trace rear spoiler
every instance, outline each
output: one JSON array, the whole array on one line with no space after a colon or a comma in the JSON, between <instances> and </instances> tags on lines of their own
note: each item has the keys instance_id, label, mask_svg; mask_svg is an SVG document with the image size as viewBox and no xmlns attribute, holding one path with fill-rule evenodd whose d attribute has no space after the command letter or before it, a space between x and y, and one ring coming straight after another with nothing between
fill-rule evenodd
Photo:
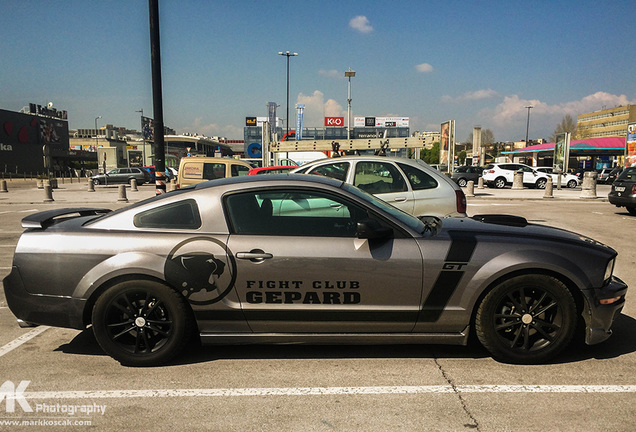
<instances>
[{"instance_id":1,"label":"rear spoiler","mask_svg":"<svg viewBox=\"0 0 636 432\"><path fill-rule=\"evenodd\" d=\"M51 225L56 217L76 214L79 216L89 216L108 213L112 211L110 209L98 208L66 208L64 209L57 209L40 212L30 215L22 219L21 224L23 228L45 228Z\"/></svg>"}]
</instances>

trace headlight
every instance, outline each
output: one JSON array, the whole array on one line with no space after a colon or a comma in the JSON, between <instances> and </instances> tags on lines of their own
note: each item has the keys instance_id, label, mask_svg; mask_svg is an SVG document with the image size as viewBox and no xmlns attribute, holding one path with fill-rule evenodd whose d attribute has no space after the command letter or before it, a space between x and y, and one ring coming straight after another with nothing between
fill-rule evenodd
<instances>
[{"instance_id":1,"label":"headlight","mask_svg":"<svg viewBox=\"0 0 636 432\"><path fill-rule=\"evenodd\" d=\"M605 270L604 279L604 283L607 283L612 276L615 262L615 258L612 258L608 263Z\"/></svg>"}]
</instances>

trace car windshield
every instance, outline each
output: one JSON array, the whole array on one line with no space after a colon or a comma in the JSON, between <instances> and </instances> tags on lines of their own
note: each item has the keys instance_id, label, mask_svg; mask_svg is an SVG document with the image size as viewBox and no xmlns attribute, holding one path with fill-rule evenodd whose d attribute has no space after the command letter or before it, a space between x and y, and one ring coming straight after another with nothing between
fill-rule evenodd
<instances>
[{"instance_id":1,"label":"car windshield","mask_svg":"<svg viewBox=\"0 0 636 432\"><path fill-rule=\"evenodd\" d=\"M425 226L421 220L410 214L406 213L399 209L374 196L344 182L341 187L345 190L353 194L366 201L372 205L378 207L398 220L413 230L419 233L424 233Z\"/></svg>"}]
</instances>

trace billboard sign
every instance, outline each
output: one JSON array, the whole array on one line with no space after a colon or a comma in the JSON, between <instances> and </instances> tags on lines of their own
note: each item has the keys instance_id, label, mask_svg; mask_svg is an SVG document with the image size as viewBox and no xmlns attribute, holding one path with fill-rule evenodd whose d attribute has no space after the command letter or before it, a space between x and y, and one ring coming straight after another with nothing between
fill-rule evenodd
<instances>
[{"instance_id":1,"label":"billboard sign","mask_svg":"<svg viewBox=\"0 0 636 432\"><path fill-rule=\"evenodd\" d=\"M627 132L625 149L625 167L636 166L636 123L629 123Z\"/></svg>"},{"instance_id":2,"label":"billboard sign","mask_svg":"<svg viewBox=\"0 0 636 432\"><path fill-rule=\"evenodd\" d=\"M305 105L303 104L297 104L296 107L297 113L295 138L297 141L302 139L302 132L304 117L304 113Z\"/></svg>"},{"instance_id":3,"label":"billboard sign","mask_svg":"<svg viewBox=\"0 0 636 432\"><path fill-rule=\"evenodd\" d=\"M397 117L393 116L389 117L370 117L354 116L354 127L409 127L410 120L409 117Z\"/></svg>"},{"instance_id":4,"label":"billboard sign","mask_svg":"<svg viewBox=\"0 0 636 432\"><path fill-rule=\"evenodd\" d=\"M344 117L325 117L324 120L324 126L327 127L343 127L344 125Z\"/></svg>"},{"instance_id":5,"label":"billboard sign","mask_svg":"<svg viewBox=\"0 0 636 432\"><path fill-rule=\"evenodd\" d=\"M553 169L555 173L562 173L567 172L568 168L568 164L570 149L570 133L564 132L565 133L560 133L556 136L556 140L554 150L553 165Z\"/></svg>"},{"instance_id":6,"label":"billboard sign","mask_svg":"<svg viewBox=\"0 0 636 432\"><path fill-rule=\"evenodd\" d=\"M454 149L455 121L451 120L441 124L441 131L440 154L440 165L447 165L448 172L452 172L452 168L454 157Z\"/></svg>"},{"instance_id":7,"label":"billboard sign","mask_svg":"<svg viewBox=\"0 0 636 432\"><path fill-rule=\"evenodd\" d=\"M257 126L257 118L255 117L246 117L246 126Z\"/></svg>"}]
</instances>

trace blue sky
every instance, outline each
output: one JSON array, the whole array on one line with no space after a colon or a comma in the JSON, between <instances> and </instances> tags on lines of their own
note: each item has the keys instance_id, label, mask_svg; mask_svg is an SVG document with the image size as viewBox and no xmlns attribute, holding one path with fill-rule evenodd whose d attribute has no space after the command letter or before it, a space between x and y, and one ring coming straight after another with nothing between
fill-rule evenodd
<instances>
[{"instance_id":1,"label":"blue sky","mask_svg":"<svg viewBox=\"0 0 636 432\"><path fill-rule=\"evenodd\" d=\"M286 59L276 53L289 50L300 54L290 59L290 114L295 103L305 103L305 126L322 127L324 116L347 116L347 81L343 74L349 67L357 73L352 80L352 114L364 116L409 116L412 130L438 130L441 122L456 119L457 141L465 141L475 124L492 130L497 141L525 139L527 105L533 105L530 116L530 138L548 138L564 116L636 102L636 32L628 28L636 6L636 1L275 1L159 0L165 124L179 131L242 139L245 116L265 116L267 101L279 103L279 118L286 115ZM68 110L70 129L93 127L96 116L103 116L98 122L139 129L139 108L152 117L152 91L147 0L0 0L0 109L17 111L30 102Z\"/></svg>"}]
</instances>

